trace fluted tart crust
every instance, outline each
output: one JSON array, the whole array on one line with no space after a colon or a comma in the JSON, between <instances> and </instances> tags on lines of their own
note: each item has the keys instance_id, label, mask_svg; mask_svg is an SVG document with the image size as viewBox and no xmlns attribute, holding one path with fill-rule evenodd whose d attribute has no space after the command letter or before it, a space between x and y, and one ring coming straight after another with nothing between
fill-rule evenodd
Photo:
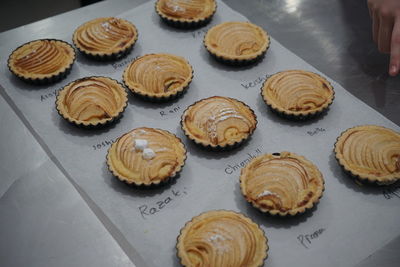
<instances>
[{"instance_id":1,"label":"fluted tart crust","mask_svg":"<svg viewBox=\"0 0 400 267\"><path fill-rule=\"evenodd\" d=\"M250 219L242 214L236 212L224 210L216 210L203 213L195 217L182 228L177 243L177 254L183 266L226 267L239 267L243 266L250 267L258 267L263 265L264 261L267 257L268 247L268 240L263 231L259 226Z\"/></svg>"},{"instance_id":2,"label":"fluted tart crust","mask_svg":"<svg viewBox=\"0 0 400 267\"><path fill-rule=\"evenodd\" d=\"M213 149L225 149L232 148L240 144L245 140L250 137L256 128L257 123L257 119L252 109L242 102L232 98L218 96L214 96L199 101L188 107L184 112L181 119L182 129L187 137L196 143L205 147Z\"/></svg>"},{"instance_id":3,"label":"fluted tart crust","mask_svg":"<svg viewBox=\"0 0 400 267\"><path fill-rule=\"evenodd\" d=\"M384 127L375 125L364 125L348 129L341 134L338 138L334 149L336 158L341 166L348 172L360 180L375 183L380 185L391 184L400 180L400 133Z\"/></svg>"},{"instance_id":4,"label":"fluted tart crust","mask_svg":"<svg viewBox=\"0 0 400 267\"><path fill-rule=\"evenodd\" d=\"M217 5L215 0L158 0L156 3L155 8L158 15L167 23L173 26L178 27L196 27L204 25L208 23L212 18L216 10Z\"/></svg>"},{"instance_id":5,"label":"fluted tart crust","mask_svg":"<svg viewBox=\"0 0 400 267\"><path fill-rule=\"evenodd\" d=\"M129 184L140 186L145 186L156 185L166 182L177 175L181 171L186 159L186 149L180 139L171 133L165 130L143 127L134 129L118 138L112 145L109 150L107 156L107 163L111 172L120 180Z\"/></svg>"},{"instance_id":6,"label":"fluted tart crust","mask_svg":"<svg viewBox=\"0 0 400 267\"><path fill-rule=\"evenodd\" d=\"M68 84L59 91L56 102L56 108L61 116L70 122L79 126L85 126L87 127L104 125L113 121L120 117L127 105L127 94L123 86L115 80L105 77L97 77L93 76L79 79Z\"/></svg>"},{"instance_id":7,"label":"fluted tart crust","mask_svg":"<svg viewBox=\"0 0 400 267\"><path fill-rule=\"evenodd\" d=\"M307 209L311 209L320 199L324 190L324 180L322 174L315 165L304 157L290 152L280 152L282 153L265 154L255 158L241 170L240 183L242 193L248 202L263 212L273 215L278 215L283 216L290 215L294 215L305 212Z\"/></svg>"},{"instance_id":8,"label":"fluted tart crust","mask_svg":"<svg viewBox=\"0 0 400 267\"><path fill-rule=\"evenodd\" d=\"M22 45L12 52L8 60L8 66L11 72L19 78L27 82L42 84L55 82L65 77L70 71L74 62L76 57L74 49L71 45L63 41L54 39L42 39L29 42Z\"/></svg>"},{"instance_id":9,"label":"fluted tart crust","mask_svg":"<svg viewBox=\"0 0 400 267\"><path fill-rule=\"evenodd\" d=\"M334 99L334 91L332 86L326 79L319 75L308 71L300 70L288 70L274 74L265 81L261 89L262 96L266 104L273 110L279 114L289 118L299 119L306 118L316 115L326 110L332 103Z\"/></svg>"},{"instance_id":10,"label":"fluted tart crust","mask_svg":"<svg viewBox=\"0 0 400 267\"><path fill-rule=\"evenodd\" d=\"M84 54L95 59L102 60L106 60L119 58L130 52L138 38L138 32L135 26L130 22L121 18L109 17L104 17L91 20L83 24L76 29L73 35L73 41L78 50Z\"/></svg>"},{"instance_id":11,"label":"fluted tart crust","mask_svg":"<svg viewBox=\"0 0 400 267\"><path fill-rule=\"evenodd\" d=\"M128 65L123 74L123 82L134 94L150 101L166 101L180 96L187 89L193 78L193 70L190 64L182 57L170 54L161 53L159 54L151 54L145 55L135 60L129 65Z\"/></svg>"},{"instance_id":12,"label":"fluted tart crust","mask_svg":"<svg viewBox=\"0 0 400 267\"><path fill-rule=\"evenodd\" d=\"M261 58L266 52L270 44L270 40L269 36L265 30L258 26L249 22L225 22L212 27L206 34L204 40L204 44L209 53L222 62L230 64L236 64L240 65L254 62Z\"/></svg>"}]
</instances>

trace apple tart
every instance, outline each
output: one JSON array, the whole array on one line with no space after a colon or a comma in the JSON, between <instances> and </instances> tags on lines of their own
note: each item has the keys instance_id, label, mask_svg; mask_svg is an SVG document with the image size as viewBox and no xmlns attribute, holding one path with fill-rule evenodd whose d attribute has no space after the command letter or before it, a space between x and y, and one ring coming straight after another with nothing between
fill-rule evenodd
<instances>
[{"instance_id":1,"label":"apple tart","mask_svg":"<svg viewBox=\"0 0 400 267\"><path fill-rule=\"evenodd\" d=\"M232 65L244 65L253 63L261 59L265 54L270 44L269 34L260 27L249 22L226 22L217 25L208 30L204 39L204 45L208 52L219 61Z\"/></svg>"},{"instance_id":2,"label":"apple tart","mask_svg":"<svg viewBox=\"0 0 400 267\"><path fill-rule=\"evenodd\" d=\"M157 0L155 8L157 13L164 22L172 26L180 28L193 28L202 26L208 23L212 18L216 10L217 6L215 0Z\"/></svg>"},{"instance_id":3,"label":"apple tart","mask_svg":"<svg viewBox=\"0 0 400 267\"><path fill-rule=\"evenodd\" d=\"M242 193L248 202L261 211L273 215L278 215L282 216L291 215L296 215L300 213L304 213L307 209L311 209L320 199L324 190L324 180L322 174L315 165L304 157L290 152L280 152L282 153L265 154L253 159L241 170L240 185Z\"/></svg>"},{"instance_id":4,"label":"apple tart","mask_svg":"<svg viewBox=\"0 0 400 267\"><path fill-rule=\"evenodd\" d=\"M138 38L138 32L135 26L130 22L121 18L109 17L103 17L91 20L83 24L76 29L73 35L73 42L80 52L87 56L97 60L111 60L121 58L130 52Z\"/></svg>"},{"instance_id":5,"label":"apple tart","mask_svg":"<svg viewBox=\"0 0 400 267\"><path fill-rule=\"evenodd\" d=\"M135 95L149 101L153 101L157 102L162 101L167 101L181 96L187 89L193 78L193 70L191 66L184 58L170 54L161 53L159 54L147 54L133 61L125 70L123 74L123 82L131 91Z\"/></svg>"},{"instance_id":6,"label":"apple tart","mask_svg":"<svg viewBox=\"0 0 400 267\"><path fill-rule=\"evenodd\" d=\"M264 83L261 89L261 94L266 104L276 113L284 117L297 120L306 119L324 112L332 103L334 99L334 91L332 86L326 79L319 75L308 71L300 70L289 70L277 73L268 78Z\"/></svg>"},{"instance_id":7,"label":"apple tart","mask_svg":"<svg viewBox=\"0 0 400 267\"><path fill-rule=\"evenodd\" d=\"M42 39L29 42L22 45L12 52L8 60L8 65L9 69L12 73L23 81L35 84L45 84L57 82L67 76L70 72L76 57L74 49L71 45L64 41L53 39Z\"/></svg>"},{"instance_id":8,"label":"apple tart","mask_svg":"<svg viewBox=\"0 0 400 267\"><path fill-rule=\"evenodd\" d=\"M263 231L259 226L250 219L242 214L236 212L224 210L215 210L203 213L195 217L182 228L177 241L177 254L183 266L236 267L258 267L263 265L268 255L268 240Z\"/></svg>"},{"instance_id":9,"label":"apple tart","mask_svg":"<svg viewBox=\"0 0 400 267\"><path fill-rule=\"evenodd\" d=\"M239 145L250 137L256 128L257 120L255 113L252 109L242 102L232 98L218 96L214 96L199 101L188 107L184 112L181 119L181 126L186 136L197 144L213 150L223 150L233 148Z\"/></svg>"},{"instance_id":10,"label":"apple tart","mask_svg":"<svg viewBox=\"0 0 400 267\"><path fill-rule=\"evenodd\" d=\"M72 82L61 89L58 93L56 103L56 107L60 115L69 122L78 126L89 127L102 126L112 122L120 118L127 105L127 94L123 86L118 82L110 78L93 76L91 77L82 78Z\"/></svg>"},{"instance_id":11,"label":"apple tart","mask_svg":"<svg viewBox=\"0 0 400 267\"><path fill-rule=\"evenodd\" d=\"M167 131L153 128L142 127L134 129L118 138L111 146L107 155L107 163L110 171L120 180L129 184L140 186L158 185L166 182L177 175L181 171L186 159L186 151L185 147L179 138Z\"/></svg>"},{"instance_id":12,"label":"apple tart","mask_svg":"<svg viewBox=\"0 0 400 267\"><path fill-rule=\"evenodd\" d=\"M334 149L336 158L345 171L346 171L359 180L383 185L394 183L400 179L400 133L394 131L385 127L373 125L364 125L351 128L343 132L338 138Z\"/></svg>"}]
</instances>

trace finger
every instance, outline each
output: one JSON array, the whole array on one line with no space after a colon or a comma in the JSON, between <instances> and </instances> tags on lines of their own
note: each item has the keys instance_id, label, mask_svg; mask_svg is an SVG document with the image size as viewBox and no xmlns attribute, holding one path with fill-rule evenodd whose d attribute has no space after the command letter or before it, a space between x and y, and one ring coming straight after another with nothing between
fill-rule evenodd
<instances>
[{"instance_id":1,"label":"finger","mask_svg":"<svg viewBox=\"0 0 400 267\"><path fill-rule=\"evenodd\" d=\"M391 45L391 37L392 35L394 22L392 17L388 15L382 15L381 13L379 21L378 43L378 48L380 52L385 53L390 53Z\"/></svg>"},{"instance_id":2,"label":"finger","mask_svg":"<svg viewBox=\"0 0 400 267\"><path fill-rule=\"evenodd\" d=\"M400 17L398 17L395 22L394 24L391 41L391 52L389 69L389 73L391 76L395 76L399 74L400 68Z\"/></svg>"},{"instance_id":3,"label":"finger","mask_svg":"<svg viewBox=\"0 0 400 267\"><path fill-rule=\"evenodd\" d=\"M378 41L379 29L379 16L377 12L375 11L374 10L373 17L372 29L373 31L373 40L375 43L379 43L376 41Z\"/></svg>"},{"instance_id":4,"label":"finger","mask_svg":"<svg viewBox=\"0 0 400 267\"><path fill-rule=\"evenodd\" d=\"M370 17L373 18L373 6L370 0L368 0L368 2L367 3Z\"/></svg>"}]
</instances>

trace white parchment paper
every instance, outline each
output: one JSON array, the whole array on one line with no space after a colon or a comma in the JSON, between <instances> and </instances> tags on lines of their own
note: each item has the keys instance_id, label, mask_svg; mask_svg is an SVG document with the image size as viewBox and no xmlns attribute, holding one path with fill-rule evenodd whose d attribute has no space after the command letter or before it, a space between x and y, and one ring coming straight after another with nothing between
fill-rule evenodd
<instances>
[{"instance_id":1,"label":"white parchment paper","mask_svg":"<svg viewBox=\"0 0 400 267\"><path fill-rule=\"evenodd\" d=\"M300 266L353 266L400 234L399 187L393 186L389 189L360 186L342 172L332 153L334 142L341 132L353 126L364 124L378 124L400 132L400 128L350 94L331 79L337 96L328 113L321 117L306 122L292 122L279 118L268 110L260 95L261 84L268 75L287 69L302 69L319 72L271 38L271 45L264 59L260 63L246 67L228 67L218 63L208 55L202 44L204 34L208 28L225 21L246 21L247 19L219 0L217 13L210 24L198 30L179 30L164 25L154 11L153 1L119 15L135 23L139 31L139 39L130 55L116 62L100 63L86 59L80 55L70 75L64 80L50 86L31 86L20 81L11 75L6 64L8 56L19 44L7 44L0 47L1 56L0 83L67 172L112 221L149 266L179 266L175 249L176 239L180 230L188 220L202 212L213 209L228 209L241 212L250 217L264 229L269 240L270 250L266 266L289 266L295 263ZM123 70L131 60L140 55L160 52L172 53L185 57L194 68L194 79L187 93L177 100L163 104L146 103L129 95L129 104L122 119L117 123L104 129L88 130L80 129L68 123L57 114L54 103L56 91L69 82L85 76L102 75L121 80ZM314 210L294 218L278 218L267 216L257 211L246 202L240 193L239 178L240 169L249 158L262 153L280 152L286 150L306 156L319 167L326 181L326 189L320 202ZM127 131L142 126L162 128L172 132L183 139L188 151L188 158L180 177L170 185L150 190L142 190L126 186L113 177L107 169L105 162L107 150L112 141ZM245 102L254 110L258 118L258 126L251 140L241 147L230 152L218 153L204 151L185 138L179 124L180 117L185 108L197 100L214 95L229 96ZM72 33L66 31L63 40L70 42Z\"/></svg>"}]
</instances>

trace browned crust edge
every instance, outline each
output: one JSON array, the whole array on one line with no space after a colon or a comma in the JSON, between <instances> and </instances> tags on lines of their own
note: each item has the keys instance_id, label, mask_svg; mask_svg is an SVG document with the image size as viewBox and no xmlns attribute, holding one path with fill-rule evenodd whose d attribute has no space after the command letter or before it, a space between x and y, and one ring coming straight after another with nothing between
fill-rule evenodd
<instances>
[{"instance_id":1,"label":"browned crust edge","mask_svg":"<svg viewBox=\"0 0 400 267\"><path fill-rule=\"evenodd\" d=\"M271 44L271 40L270 36L264 29L257 25L250 22L247 23L250 23L256 26L261 29L264 33L266 37L267 41L267 45L265 49L261 50L256 54L250 57L242 59L240 59L233 57L229 57L225 55L220 54L209 47L206 42L206 38L208 33L212 28L208 30L204 37L203 42L204 46L211 56L212 56L218 61L224 64L230 65L233 66L239 66L237 67L249 65L257 62L261 60L265 55L269 48ZM214 26L214 27L219 25L221 24L219 24Z\"/></svg>"},{"instance_id":2,"label":"browned crust edge","mask_svg":"<svg viewBox=\"0 0 400 267\"><path fill-rule=\"evenodd\" d=\"M91 21L91 20L84 23L79 26L74 32L72 38L72 40L74 44L78 51L87 57L95 60L102 61L109 61L122 58L129 54L132 50L138 39L139 35L139 33L135 25L131 22L127 20L121 18L117 18L123 20L131 25L132 25L133 29L134 29L135 35L131 44L125 48L120 50L116 52L94 52L88 51L81 47L79 45L76 41L75 34L78 28L79 28L87 23Z\"/></svg>"},{"instance_id":3,"label":"browned crust edge","mask_svg":"<svg viewBox=\"0 0 400 267\"><path fill-rule=\"evenodd\" d=\"M146 101L159 103L163 102L167 102L171 100L175 99L183 95L189 88L194 76L194 70L191 64L184 58L183 57L171 54L161 53L160 54L154 53L150 53L152 54L147 54L137 58L130 63L125 69L123 72L122 76L122 80L125 86L136 96ZM125 78L125 74L128 69L135 61L140 59L145 56L154 55L161 55L159 54L171 55L179 57L185 60L191 71L191 75L186 84L185 84L176 90L170 93L157 95L144 92L137 90L134 88L130 87Z\"/></svg>"},{"instance_id":4,"label":"browned crust edge","mask_svg":"<svg viewBox=\"0 0 400 267\"><path fill-rule=\"evenodd\" d=\"M264 81L261 87L261 96L266 105L275 113L280 116L291 120L306 120L312 118L321 114L328 110L330 106L333 102L335 98L335 93L333 85L324 77L314 72L309 71L305 71L305 72L309 72L319 76L320 77L324 80L325 80L332 90L332 96L326 104L319 109L318 110L310 111L305 111L295 112L282 109L271 102L264 94L264 87L269 78L280 73L288 71L289 70L283 70L285 71L281 71L274 74Z\"/></svg>"},{"instance_id":5,"label":"browned crust edge","mask_svg":"<svg viewBox=\"0 0 400 267\"><path fill-rule=\"evenodd\" d=\"M158 6L159 0L157 0L155 4L155 10L156 12L165 23L171 26L176 28L187 29L198 28L207 24L211 21L217 9L217 4L215 0L214 2L214 9L212 13L208 16L203 18L198 18L193 20L187 19L183 19L173 18L169 17L161 12Z\"/></svg>"},{"instance_id":6,"label":"browned crust edge","mask_svg":"<svg viewBox=\"0 0 400 267\"><path fill-rule=\"evenodd\" d=\"M266 248L264 252L264 256L263 259L257 267L259 267L263 266L265 262L269 255L268 254L269 249L268 240L264 230L256 223L253 221L248 217L241 213L235 211L229 210L222 209L218 210L212 210L203 212L196 216L191 219L190 221L186 222L184 226L182 227L176 240L177 240L175 248L176 248L176 254L182 266L186 266L182 263L183 259L180 254L179 245L182 241L182 234L188 226L193 223L193 220L200 216L201 216L209 212L220 212L218 211L232 212L241 216L247 221L257 226L257 230L258 229L262 232L265 239L265 243L264 243Z\"/></svg>"},{"instance_id":7,"label":"browned crust edge","mask_svg":"<svg viewBox=\"0 0 400 267\"><path fill-rule=\"evenodd\" d=\"M48 84L55 83L65 78L71 71L73 65L76 59L76 53L74 48L72 45L65 41L57 39L36 39L38 40L33 40L23 44L14 49L10 55L7 61L7 66L11 73L17 77L25 82L36 85L44 85ZM73 52L73 56L72 60L70 64L64 67L64 69L59 70L59 72L55 74L49 75L43 78L34 78L23 75L19 73L14 70L13 66L11 66L11 57L14 53L15 52L22 47L36 41L54 41L61 42L69 46Z\"/></svg>"},{"instance_id":8,"label":"browned crust edge","mask_svg":"<svg viewBox=\"0 0 400 267\"><path fill-rule=\"evenodd\" d=\"M183 113L181 117L181 122L180 120L181 127L186 137L192 141L196 144L204 148L209 149L213 151L226 151L231 150L238 147L248 140L249 140L252 135L256 129L257 127L258 121L254 111L245 103L241 101L234 98L226 97L224 98L232 99L242 104L249 109L253 116L255 121L255 125L253 130L248 134L248 136L239 141L236 141L222 146L220 145L214 145L207 143L199 141L192 137L192 136L187 129L183 121L183 119L186 113L194 106L198 103L202 101L211 98L216 97L218 96L212 96L202 99L201 99L188 106Z\"/></svg>"},{"instance_id":9,"label":"browned crust edge","mask_svg":"<svg viewBox=\"0 0 400 267\"><path fill-rule=\"evenodd\" d=\"M349 128L341 133L337 138L334 147L333 151L336 159L338 163L342 168L345 172L354 178L358 181L370 184L375 185L383 186L388 185L395 183L400 180L400 176L396 177L396 174L384 176L378 178L373 175L370 175L363 173L355 171L348 167L344 158L339 151L338 145L342 142L341 138L346 134L356 128L364 127L373 126L381 127L394 132L393 130L382 126L376 125L360 125Z\"/></svg>"},{"instance_id":10,"label":"browned crust edge","mask_svg":"<svg viewBox=\"0 0 400 267\"><path fill-rule=\"evenodd\" d=\"M181 139L174 134L166 130L161 129L157 128L151 128L153 129L168 132L171 136L175 137L180 144L184 151L182 162L170 176L163 180L155 181L157 182L145 183L137 183L133 181L131 181L122 176L115 170L110 162L111 162L110 155L110 150L113 145L117 143L120 138L131 131L125 133L120 137L116 139L107 151L106 159L106 163L109 171L113 174L114 177L128 185L131 185L139 188L143 188L148 189L158 187L158 186L167 184L173 180L173 179L178 177L184 166L187 158L187 150L184 144ZM141 128L143 127L138 127Z\"/></svg>"},{"instance_id":11,"label":"browned crust edge","mask_svg":"<svg viewBox=\"0 0 400 267\"><path fill-rule=\"evenodd\" d=\"M303 156L290 152L289 153L294 155L312 164L312 165L320 175L320 176L322 183L321 193L315 198L306 205L301 207L302 208L295 209L285 212L280 212L282 211L264 209L257 205L253 202L248 200L246 197L245 192L243 192L243 187L242 183L244 183L243 179L244 175L244 173L251 162L241 169L240 180L239 178L240 184L241 192L244 197L246 200L248 202L255 208L259 210L264 213L268 213L269 215L282 217L291 216L291 217L305 213L307 211L312 209L315 205L319 203L319 202L322 197L325 190L325 181L322 174L319 170L316 165L314 165L311 161L307 159ZM269 154L265 154L259 156L253 159L255 160ZM272 153L271 155L275 154L276 153ZM282 153L281 151L279 154Z\"/></svg>"},{"instance_id":12,"label":"browned crust edge","mask_svg":"<svg viewBox=\"0 0 400 267\"><path fill-rule=\"evenodd\" d=\"M123 85L119 82L116 80L109 77L101 76L89 76L87 77L81 78L73 81L62 87L57 93L55 104L58 114L70 123L76 126L89 129L94 128L100 128L104 126L108 125L119 120L122 116L128 104L128 97ZM61 102L60 92L73 83L90 78L104 78L109 79L115 82L120 86L124 93L123 95L125 99L124 104L120 109L117 114L117 115L109 119L104 120L104 122L100 121L94 122L90 122L80 121L72 118L66 114L60 109Z\"/></svg>"}]
</instances>

